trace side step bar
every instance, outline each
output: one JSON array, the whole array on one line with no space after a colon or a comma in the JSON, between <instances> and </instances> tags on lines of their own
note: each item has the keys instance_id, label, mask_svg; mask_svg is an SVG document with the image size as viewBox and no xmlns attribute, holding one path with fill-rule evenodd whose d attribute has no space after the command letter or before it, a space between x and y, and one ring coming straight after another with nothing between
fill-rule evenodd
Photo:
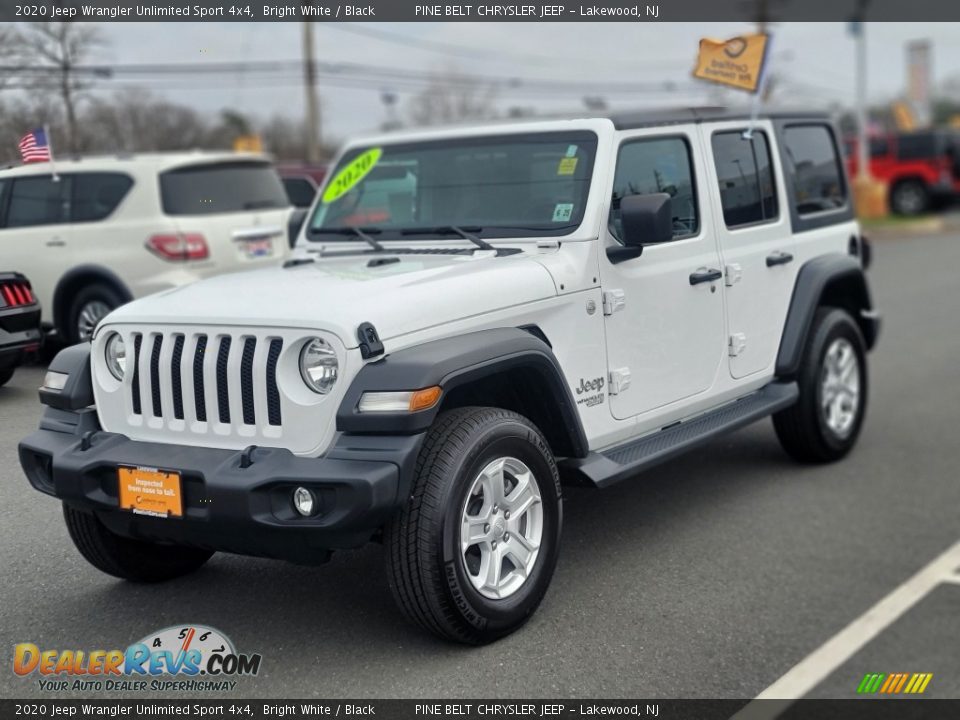
<instances>
[{"instance_id":1,"label":"side step bar","mask_svg":"<svg viewBox=\"0 0 960 720\"><path fill-rule=\"evenodd\" d=\"M598 487L605 487L679 455L720 435L733 431L788 407L798 400L799 391L795 382L775 382L754 393L702 415L667 427L657 432L599 452L591 452L586 458L573 458L563 461L560 470L565 479Z\"/></svg>"}]
</instances>

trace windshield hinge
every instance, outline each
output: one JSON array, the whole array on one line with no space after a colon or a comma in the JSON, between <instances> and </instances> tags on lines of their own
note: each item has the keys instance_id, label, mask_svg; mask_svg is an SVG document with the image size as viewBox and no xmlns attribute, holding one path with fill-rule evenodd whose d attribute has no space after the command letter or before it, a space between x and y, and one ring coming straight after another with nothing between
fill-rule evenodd
<instances>
[{"instance_id":1,"label":"windshield hinge","mask_svg":"<svg viewBox=\"0 0 960 720\"><path fill-rule=\"evenodd\" d=\"M359 347L362 359L367 359L384 354L384 347L374 326L368 322L363 322L358 327L357 332L359 343Z\"/></svg>"},{"instance_id":2,"label":"windshield hinge","mask_svg":"<svg viewBox=\"0 0 960 720\"><path fill-rule=\"evenodd\" d=\"M551 252L559 250L560 246L560 242L557 240L538 240L536 245L538 250L542 252Z\"/></svg>"}]
</instances>

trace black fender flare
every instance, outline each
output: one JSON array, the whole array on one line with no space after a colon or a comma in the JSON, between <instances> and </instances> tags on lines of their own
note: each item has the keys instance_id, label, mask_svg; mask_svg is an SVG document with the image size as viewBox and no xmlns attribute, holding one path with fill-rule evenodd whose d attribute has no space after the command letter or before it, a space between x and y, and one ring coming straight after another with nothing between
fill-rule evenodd
<instances>
[{"instance_id":1,"label":"black fender flare","mask_svg":"<svg viewBox=\"0 0 960 720\"><path fill-rule=\"evenodd\" d=\"M443 397L455 388L506 370L523 367L536 371L546 382L556 405L557 419L562 424L575 456L582 457L588 453L588 443L575 403L560 366L550 346L534 334L520 328L508 327L483 330L433 341L401 350L365 365L353 380L340 405L336 421L338 430L349 433L409 434L422 432L428 429L438 413ZM408 391L440 385L444 392L439 404L427 410L411 413L361 413L357 410L362 393L373 391Z\"/></svg>"},{"instance_id":2,"label":"black fender flare","mask_svg":"<svg viewBox=\"0 0 960 720\"><path fill-rule=\"evenodd\" d=\"M63 275L58 282L54 292L52 312L54 326L60 329L68 308L64 307L68 299L69 289L82 277L96 278L96 280L112 286L120 295L124 303L133 300L133 296L127 285L111 270L104 266L93 264L84 264L72 268Z\"/></svg>"},{"instance_id":3,"label":"black fender flare","mask_svg":"<svg viewBox=\"0 0 960 720\"><path fill-rule=\"evenodd\" d=\"M831 253L812 258L800 268L795 284L779 348L775 369L776 376L787 379L797 373L817 308L824 304L835 304L849 311L860 327L868 348L872 349L879 332L879 317L874 311L864 271L859 258L839 253Z\"/></svg>"}]
</instances>

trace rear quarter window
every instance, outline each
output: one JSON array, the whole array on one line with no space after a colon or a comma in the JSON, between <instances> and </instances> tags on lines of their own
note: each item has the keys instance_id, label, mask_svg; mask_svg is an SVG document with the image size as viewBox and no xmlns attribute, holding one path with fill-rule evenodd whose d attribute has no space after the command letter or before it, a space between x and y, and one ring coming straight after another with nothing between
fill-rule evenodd
<instances>
[{"instance_id":1,"label":"rear quarter window","mask_svg":"<svg viewBox=\"0 0 960 720\"><path fill-rule=\"evenodd\" d=\"M945 153L945 143L941 137L934 133L916 133L914 134L904 134L897 137L897 156L900 161L915 160L932 160Z\"/></svg>"},{"instance_id":2,"label":"rear quarter window","mask_svg":"<svg viewBox=\"0 0 960 720\"><path fill-rule=\"evenodd\" d=\"M195 165L167 171L160 175L161 204L166 215L203 215L287 208L290 203L279 177L273 167L265 162L238 161Z\"/></svg>"},{"instance_id":3,"label":"rear quarter window","mask_svg":"<svg viewBox=\"0 0 960 720\"><path fill-rule=\"evenodd\" d=\"M316 195L317 189L315 185L308 179L301 177L286 177L281 180L290 203L296 207L309 207L312 203Z\"/></svg>"},{"instance_id":4,"label":"rear quarter window","mask_svg":"<svg viewBox=\"0 0 960 720\"><path fill-rule=\"evenodd\" d=\"M799 216L809 215L841 209L847 204L847 190L840 158L830 127L824 124L788 125L783 131L784 149L786 157L785 169L790 174L794 192L794 207Z\"/></svg>"}]
</instances>

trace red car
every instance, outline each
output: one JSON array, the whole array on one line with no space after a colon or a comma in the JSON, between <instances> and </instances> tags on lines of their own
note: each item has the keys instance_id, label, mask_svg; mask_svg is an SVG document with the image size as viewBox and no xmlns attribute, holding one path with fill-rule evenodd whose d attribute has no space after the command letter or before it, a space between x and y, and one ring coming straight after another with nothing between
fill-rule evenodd
<instances>
[{"instance_id":1,"label":"red car","mask_svg":"<svg viewBox=\"0 0 960 720\"><path fill-rule=\"evenodd\" d=\"M40 307L32 290L30 282L21 274L12 272L0 272L0 387L9 381L26 353L35 351L39 348L41 340L40 319Z\"/></svg>"},{"instance_id":2,"label":"red car","mask_svg":"<svg viewBox=\"0 0 960 720\"><path fill-rule=\"evenodd\" d=\"M870 171L874 177L885 182L889 188L889 206L891 211L900 215L916 215L926 211L937 203L960 196L960 132L947 130L930 130L877 136L870 138ZM857 139L848 139L846 143L848 169L852 178L858 173Z\"/></svg>"}]
</instances>

